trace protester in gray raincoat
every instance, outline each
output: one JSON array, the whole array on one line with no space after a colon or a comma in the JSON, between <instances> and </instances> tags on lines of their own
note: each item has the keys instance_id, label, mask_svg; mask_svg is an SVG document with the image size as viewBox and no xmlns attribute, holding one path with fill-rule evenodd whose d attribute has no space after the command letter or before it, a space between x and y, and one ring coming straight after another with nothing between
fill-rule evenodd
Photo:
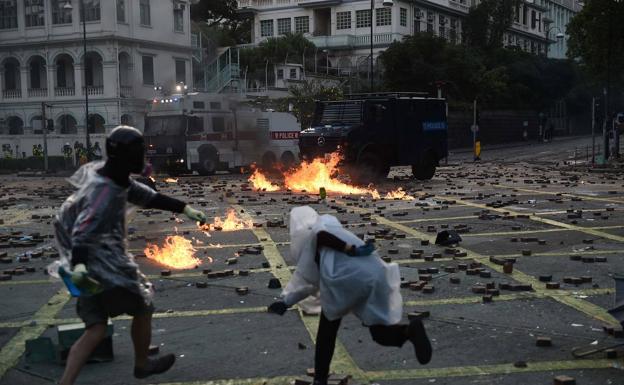
<instances>
[{"instance_id":1,"label":"protester in gray raincoat","mask_svg":"<svg viewBox=\"0 0 624 385\"><path fill-rule=\"evenodd\" d=\"M335 217L328 215L319 216L311 207L300 207L292 210L290 216L291 255L298 263L292 278L282 293L282 300L269 305L269 312L283 315L288 308L308 297L320 293L321 313L316 342L314 385L326 385L341 318L350 313L358 317L369 330L374 341L381 345L399 347L409 340L414 345L416 356L421 364L429 363L433 352L421 320L414 320L408 324L399 324L402 316L402 298L400 292L400 275L398 265L385 263L374 250L372 243L366 243L343 227Z\"/></svg>"},{"instance_id":2,"label":"protester in gray raincoat","mask_svg":"<svg viewBox=\"0 0 624 385\"><path fill-rule=\"evenodd\" d=\"M106 142L107 162L92 162L81 167L69 180L78 190L62 204L55 222L57 244L61 257L61 273L68 271L71 275L70 289L74 283L78 293L77 312L87 329L77 342L72 346L60 384L65 385L73 384L91 353L104 338L109 317L125 314L133 316L131 332L135 350L134 377L143 378L166 371L174 364L175 356L171 354L155 359L147 359L151 336L151 320L153 311L151 286L126 249L126 201L145 208L155 208L184 214L194 221L204 222L206 218L204 214L176 199L157 193L150 188L129 178L131 173L140 173L144 167L144 140L139 130L127 126L119 126L112 131Z\"/></svg>"}]
</instances>

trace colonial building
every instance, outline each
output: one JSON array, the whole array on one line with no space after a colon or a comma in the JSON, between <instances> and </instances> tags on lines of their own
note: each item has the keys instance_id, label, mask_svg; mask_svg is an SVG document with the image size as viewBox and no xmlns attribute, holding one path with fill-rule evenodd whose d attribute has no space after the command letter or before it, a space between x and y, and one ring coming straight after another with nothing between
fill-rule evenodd
<instances>
[{"instance_id":1,"label":"colonial building","mask_svg":"<svg viewBox=\"0 0 624 385\"><path fill-rule=\"evenodd\" d=\"M373 23L373 44L375 57L394 41L419 32L429 32L455 43L461 42L462 38L463 23L471 7L477 5L478 0L396 0L392 2L375 0L374 13L371 21L371 3L367 0L238 0L239 12L253 15L254 23L252 34L252 42L257 44L265 39L289 33L302 33L329 57L329 65L342 69L366 66L370 59L371 23ZM547 5L551 0L523 0L516 9L514 22L505 37L504 46L512 46L536 54L545 54L549 43L553 41L553 36L549 36L550 22L547 16L549 9Z\"/></svg>"},{"instance_id":2,"label":"colonial building","mask_svg":"<svg viewBox=\"0 0 624 385\"><path fill-rule=\"evenodd\" d=\"M5 152L10 148L13 157L32 156L34 145L42 143L42 115L54 122L54 129L48 136L49 155L60 155L64 143L86 142L85 94L89 97L88 124L92 144L98 141L102 148L105 134L119 124L130 124L142 129L147 101L155 97L155 87L172 88L178 83L192 83L192 50L190 26L190 0L0 0L0 142ZM85 4L86 56L84 50L81 3Z\"/></svg>"},{"instance_id":3,"label":"colonial building","mask_svg":"<svg viewBox=\"0 0 624 385\"><path fill-rule=\"evenodd\" d=\"M582 8L582 2L575 0L550 0L545 3L548 9L547 15L551 23L549 29L549 38L554 41L548 48L548 57L560 59L566 58L567 54L567 45L568 37L566 32L567 26L570 21Z\"/></svg>"}]
</instances>

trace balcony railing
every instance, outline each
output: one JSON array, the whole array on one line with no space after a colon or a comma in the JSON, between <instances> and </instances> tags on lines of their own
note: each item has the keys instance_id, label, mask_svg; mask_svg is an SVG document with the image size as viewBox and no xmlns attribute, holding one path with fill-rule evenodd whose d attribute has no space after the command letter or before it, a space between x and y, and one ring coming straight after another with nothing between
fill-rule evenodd
<instances>
[{"instance_id":1,"label":"balcony railing","mask_svg":"<svg viewBox=\"0 0 624 385\"><path fill-rule=\"evenodd\" d=\"M31 88L29 89L28 90L28 97L47 97L48 95L48 89L46 88Z\"/></svg>"},{"instance_id":2,"label":"balcony railing","mask_svg":"<svg viewBox=\"0 0 624 385\"><path fill-rule=\"evenodd\" d=\"M3 93L3 98L8 99L15 99L23 97L20 89L16 89L14 90L4 90Z\"/></svg>"},{"instance_id":3,"label":"balcony railing","mask_svg":"<svg viewBox=\"0 0 624 385\"><path fill-rule=\"evenodd\" d=\"M238 0L238 8L261 8L282 7L292 5L300 5L304 6L308 3L318 3L320 0Z\"/></svg>"},{"instance_id":4,"label":"balcony railing","mask_svg":"<svg viewBox=\"0 0 624 385\"><path fill-rule=\"evenodd\" d=\"M90 96L104 95L104 87L102 86L86 86L88 87L83 87L83 95L86 94Z\"/></svg>"},{"instance_id":5,"label":"balcony railing","mask_svg":"<svg viewBox=\"0 0 624 385\"><path fill-rule=\"evenodd\" d=\"M120 88L122 98L123 97L131 97L133 93L133 89L132 86L123 86L123 84Z\"/></svg>"},{"instance_id":6,"label":"balcony railing","mask_svg":"<svg viewBox=\"0 0 624 385\"><path fill-rule=\"evenodd\" d=\"M314 36L308 38L316 47L324 49L345 49L366 47L370 47L371 36L367 34L365 35L344 35L322 36ZM373 35L373 45L378 46L388 45L395 41L400 41L403 39L403 35L395 33L379 33Z\"/></svg>"},{"instance_id":7,"label":"balcony railing","mask_svg":"<svg viewBox=\"0 0 624 385\"><path fill-rule=\"evenodd\" d=\"M75 88L73 87L55 87L55 96L60 97L75 96Z\"/></svg>"}]
</instances>

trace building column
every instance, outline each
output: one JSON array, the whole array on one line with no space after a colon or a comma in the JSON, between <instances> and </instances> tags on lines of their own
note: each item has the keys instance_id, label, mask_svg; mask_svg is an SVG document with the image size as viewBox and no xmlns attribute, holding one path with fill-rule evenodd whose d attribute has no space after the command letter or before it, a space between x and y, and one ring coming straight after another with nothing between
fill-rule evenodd
<instances>
[{"instance_id":1,"label":"building column","mask_svg":"<svg viewBox=\"0 0 624 385\"><path fill-rule=\"evenodd\" d=\"M55 92L54 88L56 76L56 66L54 65L50 65L49 62L46 62L47 87L48 91L48 99L54 99L55 97Z\"/></svg>"},{"instance_id":2,"label":"building column","mask_svg":"<svg viewBox=\"0 0 624 385\"><path fill-rule=\"evenodd\" d=\"M28 96L28 80L29 74L28 67L26 66L21 66L20 69L20 87L22 95L21 94L22 98L27 98Z\"/></svg>"},{"instance_id":3,"label":"building column","mask_svg":"<svg viewBox=\"0 0 624 385\"><path fill-rule=\"evenodd\" d=\"M76 98L81 99L79 98L84 98L84 95L82 90L83 84L83 64L81 63L74 63L74 74L75 94Z\"/></svg>"}]
</instances>

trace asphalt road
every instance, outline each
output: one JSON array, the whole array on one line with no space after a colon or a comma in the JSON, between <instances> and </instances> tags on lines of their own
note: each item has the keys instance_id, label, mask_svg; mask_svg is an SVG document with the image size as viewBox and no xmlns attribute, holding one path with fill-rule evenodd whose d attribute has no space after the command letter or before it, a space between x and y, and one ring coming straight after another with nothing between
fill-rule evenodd
<instances>
[{"instance_id":1,"label":"asphalt road","mask_svg":"<svg viewBox=\"0 0 624 385\"><path fill-rule=\"evenodd\" d=\"M433 343L434 355L429 366L418 365L411 347L385 348L376 345L355 317L346 317L341 328L333 368L334 372L353 376L351 383L408 384L492 384L501 385L552 384L556 375L574 376L578 385L624 384L622 349L614 360L601 353L575 360L570 352L577 346L601 347L624 342L605 333L602 328L615 322L605 311L613 302L613 272L624 272L624 173L589 173L582 167L571 167L574 161L584 161L589 138L581 138L509 148L485 149L482 162L472 163L470 154L460 153L450 156L449 166L440 167L434 180L423 183L394 177L376 186L383 192L402 187L417 199L412 201L376 200L369 197L331 195L324 204L314 195L284 192L266 193L248 190L245 176L185 177L171 184L158 177L159 190L187 200L211 216L222 216L231 207L258 227L234 232L212 231L209 238L193 225L169 214L136 209L131 216L129 248L139 256L147 242L161 243L167 235L178 234L194 241L202 264L196 269L174 271L170 278L159 276L164 268L143 256L136 259L156 286L153 342L164 352L174 352L179 360L170 372L143 382L132 379L132 349L127 318L114 319L114 362L87 365L79 378L78 384L164 383L169 384L289 384L296 378L305 378L306 368L312 367L317 317L304 315L294 308L283 317L267 314L265 309L281 292L267 287L270 279L277 276L284 286L292 273L286 226L268 227L268 221L287 221L290 208L307 203L321 212L336 215L357 234L375 235L379 254L400 264L404 282L417 282L424 269L431 269L433 293L403 288L405 312L430 311L425 323ZM69 299L59 283L48 278L43 269L54 259L51 217L71 190L62 178L24 178L10 175L0 178L0 254L6 251L8 259L1 259L0 270L12 273L10 281L0 281L0 384L49 384L60 376L63 367L54 363L33 363L24 356L24 341L42 336L57 340L57 325L77 322L74 301ZM464 241L452 251L432 244L438 230L458 228ZM39 232L37 245L20 245L10 241ZM211 279L202 272L206 269L216 272L232 269L235 274ZM508 259L515 260L513 274L505 274L500 263ZM239 253L248 246L263 246L261 255ZM560 283L559 289L549 289L539 276L551 276L551 281ZM549 337L553 345L549 347L535 346L537 337ZM496 288L490 301L480 292L487 284ZM234 289L243 286L250 288L248 295L238 295ZM33 251L36 258L19 261L19 257ZM33 272L14 275L20 265ZM226 260L239 254L237 263L229 266ZM207 282L207 288L197 288L195 282ZM399 168L391 177L407 173ZM451 283L450 277L459 278L460 283Z\"/></svg>"}]
</instances>

